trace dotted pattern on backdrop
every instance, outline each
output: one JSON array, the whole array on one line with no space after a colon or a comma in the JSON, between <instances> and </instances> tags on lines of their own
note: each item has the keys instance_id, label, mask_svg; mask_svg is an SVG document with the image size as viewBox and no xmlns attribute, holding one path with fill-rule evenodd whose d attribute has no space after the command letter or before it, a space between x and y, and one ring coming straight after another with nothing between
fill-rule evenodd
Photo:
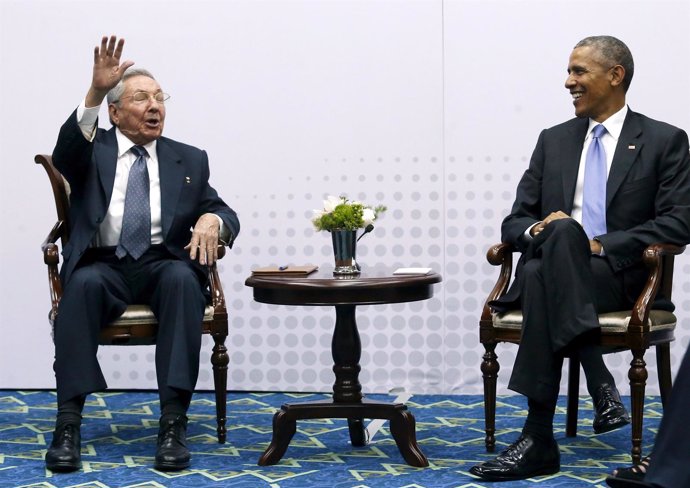
<instances>
[{"instance_id":1,"label":"dotted pattern on backdrop","mask_svg":"<svg viewBox=\"0 0 690 488\"><path fill-rule=\"evenodd\" d=\"M226 196L240 216L243 230L234 248L219 265L230 316L228 384L230 390L287 391L330 391L334 380L330 347L335 317L332 307L289 307L255 303L244 281L255 267L288 263L332 265L333 251L327 234L313 231L310 221L313 209L321 208L323 199L329 194L343 194L372 205L383 203L390 209L377 221L375 230L358 242L357 255L362 266L386 265L392 268L412 266L430 267L444 276L432 299L415 303L357 307L357 321L362 343L360 380L366 393L405 390L415 393L452 393L477 394L482 392L480 365L484 351L478 340L478 321L485 298L495 282L499 269L486 263L485 251L500 240L500 223L511 207L516 186L529 158L448 157L445 166L438 157L323 159L330 173L284 176L290 184L268 194L252 193ZM153 347L102 348L99 354L109 386L119 388L156 388ZM690 284L679 278L690 273L690 261L683 255L676 260L676 282L674 294L679 320L676 344L671 348L674 372L690 339ZM500 363L499 390L504 393L517 349L514 345L499 345L497 349ZM198 389L214 389L209 357L213 343L206 336L203 341ZM629 353L607 355L606 360L618 384L626 390ZM655 353L650 350L646 356L650 372L649 393L659 392L656 386Z\"/></svg>"}]
</instances>

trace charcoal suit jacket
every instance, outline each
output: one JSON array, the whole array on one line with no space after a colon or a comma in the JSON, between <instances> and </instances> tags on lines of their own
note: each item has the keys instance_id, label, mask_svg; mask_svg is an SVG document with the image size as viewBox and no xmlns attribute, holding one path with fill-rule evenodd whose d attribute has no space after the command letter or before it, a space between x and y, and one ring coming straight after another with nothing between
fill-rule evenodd
<instances>
[{"instance_id":1,"label":"charcoal suit jacket","mask_svg":"<svg viewBox=\"0 0 690 488\"><path fill-rule=\"evenodd\" d=\"M70 239L62 251L64 261L61 271L62 284L66 283L85 252L91 245L107 212L113 189L118 151L115 127L108 130L98 129L92 143L84 137L78 125L75 110L62 127L52 156L54 164L70 184ZM157 141L157 155L159 166L163 244L173 255L189 263L204 277L208 271L196 261L192 261L183 247L189 243L191 236L190 229L203 213L214 213L220 217L231 233L230 245L239 232L240 226L236 213L223 201L209 184L209 167L206 151L161 136Z\"/></svg>"},{"instance_id":2,"label":"charcoal suit jacket","mask_svg":"<svg viewBox=\"0 0 690 488\"><path fill-rule=\"evenodd\" d=\"M628 110L615 151L607 182L606 209L607 233L596 237L603 246L605 257L616 274L622 277L626 298L633 303L645 282L646 271L642 263L642 251L650 244L662 242L685 246L690 240L690 157L687 134L683 130ZM502 226L502 241L513 244L523 255L516 268L516 279L506 295L492 306L498 310L519 307L519 278L529 241L524 235L527 229L553 212L560 210L570 215L572 209L581 155L589 123L588 118L575 118L541 132L529 165L518 186L511 212L504 220Z\"/></svg>"}]
</instances>

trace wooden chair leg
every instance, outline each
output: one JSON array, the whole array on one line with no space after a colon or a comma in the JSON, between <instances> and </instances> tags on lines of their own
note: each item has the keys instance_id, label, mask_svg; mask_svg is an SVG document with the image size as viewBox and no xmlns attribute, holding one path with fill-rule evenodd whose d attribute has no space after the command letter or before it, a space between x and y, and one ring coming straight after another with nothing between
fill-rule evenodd
<instances>
[{"instance_id":1,"label":"wooden chair leg","mask_svg":"<svg viewBox=\"0 0 690 488\"><path fill-rule=\"evenodd\" d=\"M568 390L567 399L566 430L566 437L575 437L577 433L578 410L579 396L580 366L579 357L574 353L569 360Z\"/></svg>"},{"instance_id":2,"label":"wooden chair leg","mask_svg":"<svg viewBox=\"0 0 690 488\"><path fill-rule=\"evenodd\" d=\"M213 334L214 344L211 360L213 367L214 382L216 403L217 427L218 442L224 444L226 440L227 431L226 424L227 386L227 372L229 361L229 357L225 346L225 342L227 335L219 335Z\"/></svg>"},{"instance_id":3,"label":"wooden chair leg","mask_svg":"<svg viewBox=\"0 0 690 488\"><path fill-rule=\"evenodd\" d=\"M632 349L633 359L631 362L628 376L630 381L631 393L632 440L632 444L631 455L633 464L639 464L641 459L641 453L643 422L643 415L645 388L648 375L644 358L645 349Z\"/></svg>"},{"instance_id":4,"label":"wooden chair leg","mask_svg":"<svg viewBox=\"0 0 690 488\"><path fill-rule=\"evenodd\" d=\"M487 452L493 452L495 448L495 425L497 380L498 372L500 368L495 351L496 343L484 343L485 352L481 366L481 370L483 375L484 391L485 427L485 434L486 432L485 443Z\"/></svg>"},{"instance_id":5,"label":"wooden chair leg","mask_svg":"<svg viewBox=\"0 0 690 488\"><path fill-rule=\"evenodd\" d=\"M660 390L660 394L663 407L665 408L672 388L671 366L670 343L666 342L656 346L656 359L657 363L658 379Z\"/></svg>"}]
</instances>

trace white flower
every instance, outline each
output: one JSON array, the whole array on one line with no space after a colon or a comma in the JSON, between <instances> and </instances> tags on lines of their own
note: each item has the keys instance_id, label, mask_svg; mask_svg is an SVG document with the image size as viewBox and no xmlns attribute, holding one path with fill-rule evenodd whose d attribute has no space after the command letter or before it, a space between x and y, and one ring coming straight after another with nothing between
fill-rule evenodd
<instances>
[{"instance_id":1,"label":"white flower","mask_svg":"<svg viewBox=\"0 0 690 488\"><path fill-rule=\"evenodd\" d=\"M313 210L313 215L311 219L315 230L320 231L324 230L329 231L337 229L354 230L371 225L381 212L385 211L386 207L382 205L373 208L358 201L349 201L346 196L337 196L329 195L323 202L323 210Z\"/></svg>"},{"instance_id":2,"label":"white flower","mask_svg":"<svg viewBox=\"0 0 690 488\"><path fill-rule=\"evenodd\" d=\"M376 215L373 209L365 207L363 210L363 214L362 216L364 223L365 227L366 226L373 223L376 217Z\"/></svg>"},{"instance_id":3,"label":"white flower","mask_svg":"<svg viewBox=\"0 0 690 488\"><path fill-rule=\"evenodd\" d=\"M324 213L329 213L335 210L335 208L343 202L341 198L335 196L329 195L325 201L323 202L324 204Z\"/></svg>"}]
</instances>

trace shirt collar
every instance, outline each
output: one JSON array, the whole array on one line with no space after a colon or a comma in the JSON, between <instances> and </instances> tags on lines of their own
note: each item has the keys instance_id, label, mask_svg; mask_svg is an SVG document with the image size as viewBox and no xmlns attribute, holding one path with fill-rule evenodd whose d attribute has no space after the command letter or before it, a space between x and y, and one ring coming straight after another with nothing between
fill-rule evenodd
<instances>
[{"instance_id":1,"label":"shirt collar","mask_svg":"<svg viewBox=\"0 0 690 488\"><path fill-rule=\"evenodd\" d=\"M131 150L132 147L136 145L125 135L116 126L116 137L118 145L118 158L122 157L126 153ZM142 146L146 149L149 156L156 155L157 140L154 140Z\"/></svg>"},{"instance_id":2,"label":"shirt collar","mask_svg":"<svg viewBox=\"0 0 690 488\"><path fill-rule=\"evenodd\" d=\"M601 123L605 127L608 134L612 136L616 140L618 140L626 117L628 112L628 106L626 104L617 112ZM591 136L591 132L594 127L600 123L590 118L589 121L589 125L587 133L588 138Z\"/></svg>"}]
</instances>

